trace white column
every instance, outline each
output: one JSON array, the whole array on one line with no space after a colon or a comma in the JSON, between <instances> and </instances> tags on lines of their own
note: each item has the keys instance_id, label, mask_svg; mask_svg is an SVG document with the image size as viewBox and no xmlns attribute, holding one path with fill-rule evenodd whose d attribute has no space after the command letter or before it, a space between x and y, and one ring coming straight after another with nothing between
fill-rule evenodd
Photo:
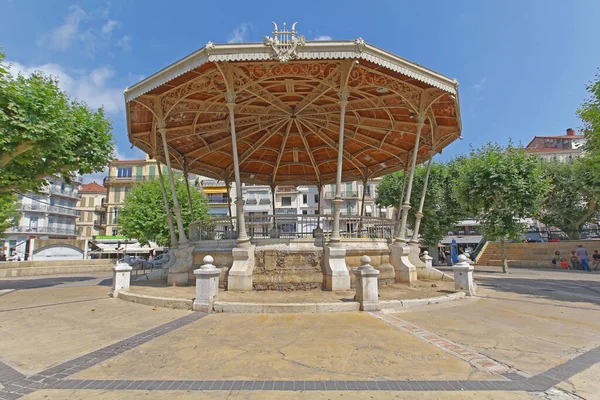
<instances>
[{"instance_id":1,"label":"white column","mask_svg":"<svg viewBox=\"0 0 600 400\"><path fill-rule=\"evenodd\" d=\"M416 220L415 221L415 226L413 231L413 235L410 241L412 243L418 243L418 237L420 226L421 220L423 216L423 210L426 193L428 185L428 181L431 167L432 163L432 157L428 162L424 183L418 211L415 215Z\"/></svg>"},{"instance_id":2,"label":"white column","mask_svg":"<svg viewBox=\"0 0 600 400\"><path fill-rule=\"evenodd\" d=\"M191 218L191 221L194 222L195 218L193 210L193 206L192 202L190 189L189 184L189 179L187 170L187 166L184 172L184 177L186 185L187 196L189 209Z\"/></svg>"},{"instance_id":3,"label":"white column","mask_svg":"<svg viewBox=\"0 0 600 400\"><path fill-rule=\"evenodd\" d=\"M193 310L196 311L211 312L213 307L213 303L218 294L219 282L219 277L221 273L221 270L213 265L214 259L212 256L208 255L203 258L204 264L198 269L194 270L194 274L196 278L196 295L193 304Z\"/></svg>"},{"instance_id":4,"label":"white column","mask_svg":"<svg viewBox=\"0 0 600 400\"><path fill-rule=\"evenodd\" d=\"M406 196L404 202L402 206L402 215L400 227L400 232L399 230L398 235L395 239L395 242L404 242L405 240L406 228L408 213L411 207L410 202L412 188L418 153L418 148L422 129L424 125L423 118L419 116L419 121L417 129L417 133L413 153L413 157L409 179L408 185L406 191Z\"/></svg>"},{"instance_id":5,"label":"white column","mask_svg":"<svg viewBox=\"0 0 600 400\"><path fill-rule=\"evenodd\" d=\"M128 291L130 286L130 282L131 274L132 267L125 263L118 263L112 268L113 272L113 282L111 291L110 296L117 298L120 291Z\"/></svg>"},{"instance_id":6,"label":"white column","mask_svg":"<svg viewBox=\"0 0 600 400\"><path fill-rule=\"evenodd\" d=\"M177 245L177 240L173 223L173 221L166 193L166 189L164 183L162 172L162 168L160 162L156 160L161 188L161 190L165 207L166 215L167 220L169 228L171 241L171 246L173 247Z\"/></svg>"},{"instance_id":7,"label":"white column","mask_svg":"<svg viewBox=\"0 0 600 400\"><path fill-rule=\"evenodd\" d=\"M474 281L473 283L473 273L474 267L470 264L468 258L462 254L457 257L459 262L452 267L454 273L455 289L464 291L467 296L476 296Z\"/></svg>"},{"instance_id":8,"label":"white column","mask_svg":"<svg viewBox=\"0 0 600 400\"><path fill-rule=\"evenodd\" d=\"M246 247L250 246L250 239L247 235L245 226L244 207L244 201L242 196L242 192L237 145L237 140L235 126L235 104L233 101L233 96L228 95L228 99L227 106L229 110L232 142L232 148L234 164L234 171L236 187L236 213L238 237L238 247Z\"/></svg>"},{"instance_id":9,"label":"white column","mask_svg":"<svg viewBox=\"0 0 600 400\"><path fill-rule=\"evenodd\" d=\"M35 239L33 238L31 239L29 239L29 252L28 259L29 261L33 261L34 251ZM87 247L87 239L86 241L86 249ZM86 254L85 252L84 254Z\"/></svg>"},{"instance_id":10,"label":"white column","mask_svg":"<svg viewBox=\"0 0 600 400\"><path fill-rule=\"evenodd\" d=\"M354 271L356 279L356 299L360 304L360 311L376 311L380 310L380 306L378 292L378 276L380 272L370 265L371 259L365 255L360 258L361 266Z\"/></svg>"},{"instance_id":11,"label":"white column","mask_svg":"<svg viewBox=\"0 0 600 400\"><path fill-rule=\"evenodd\" d=\"M332 201L334 208L334 214L333 229L330 241L330 245L337 246L340 242L340 219L341 205L343 202L341 194L342 173L343 153L344 136L345 116L345 112L348 101L347 101L349 93L347 89L340 91L340 127L338 149L338 161L336 179L336 192L335 197Z\"/></svg>"},{"instance_id":12,"label":"white column","mask_svg":"<svg viewBox=\"0 0 600 400\"><path fill-rule=\"evenodd\" d=\"M179 243L185 243L188 239L186 238L181 215L181 211L179 203L177 197L172 167L171 166L170 157L166 136L166 130L163 124L163 127L159 127L159 132L161 133L167 167L169 172L170 184L172 194L173 198L174 210L175 215L179 233Z\"/></svg>"},{"instance_id":13,"label":"white column","mask_svg":"<svg viewBox=\"0 0 600 400\"><path fill-rule=\"evenodd\" d=\"M89 241L90 240L86 239L84 245L84 250L83 259L86 260L87 260L88 256L88 249ZM31 252L30 259L33 254L33 252L31 250Z\"/></svg>"}]
</instances>

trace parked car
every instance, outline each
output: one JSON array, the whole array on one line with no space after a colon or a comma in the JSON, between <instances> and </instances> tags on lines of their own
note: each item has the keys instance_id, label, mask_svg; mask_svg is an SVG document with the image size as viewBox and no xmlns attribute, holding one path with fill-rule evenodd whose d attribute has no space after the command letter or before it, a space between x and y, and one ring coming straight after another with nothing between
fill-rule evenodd
<instances>
[{"instance_id":1,"label":"parked car","mask_svg":"<svg viewBox=\"0 0 600 400\"><path fill-rule=\"evenodd\" d=\"M146 261L141 258L142 257L138 257L126 255L122 258L118 260L118 263L126 263L131 266L133 267L140 266Z\"/></svg>"},{"instance_id":2,"label":"parked car","mask_svg":"<svg viewBox=\"0 0 600 400\"><path fill-rule=\"evenodd\" d=\"M145 264L145 268L151 268L149 269L158 268L162 268L164 264L166 264L169 260L169 254L164 253L158 256L152 260L146 261Z\"/></svg>"}]
</instances>

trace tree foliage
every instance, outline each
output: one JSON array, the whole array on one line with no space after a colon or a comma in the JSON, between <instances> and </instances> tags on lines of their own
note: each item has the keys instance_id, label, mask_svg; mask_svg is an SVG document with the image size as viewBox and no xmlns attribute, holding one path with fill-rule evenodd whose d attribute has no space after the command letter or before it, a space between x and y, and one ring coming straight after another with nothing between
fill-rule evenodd
<instances>
[{"instance_id":1,"label":"tree foliage","mask_svg":"<svg viewBox=\"0 0 600 400\"><path fill-rule=\"evenodd\" d=\"M113 141L111 125L102 108L94 112L84 102L70 99L68 95L60 90L56 80L39 72L27 76L21 75L13 77L2 64L5 55L0 52L0 196L16 191L38 190L45 182L44 178L50 175L61 175L68 183L72 172L83 174L102 171L111 160L113 153Z\"/></svg>"},{"instance_id":2,"label":"tree foliage","mask_svg":"<svg viewBox=\"0 0 600 400\"><path fill-rule=\"evenodd\" d=\"M456 162L446 164L433 162L431 169L423 210L424 215L421 221L420 232L424 244L432 246L437 245L447 232L453 230L457 222L464 217L464 211L453 190L452 178L456 171ZM392 206L397 208L401 200L402 188L404 177L403 170L392 174L386 175L378 187L377 204L385 206ZM415 215L418 210L426 173L426 165L420 165L415 171L411 200L412 207L409 211L408 220L408 226L413 229L416 221Z\"/></svg>"},{"instance_id":3,"label":"tree foliage","mask_svg":"<svg viewBox=\"0 0 600 400\"><path fill-rule=\"evenodd\" d=\"M544 198L549 188L548 182L544 175L539 158L527 154L521 149L514 148L510 144L506 150L496 144L489 143L481 148L471 150L470 157L461 160L455 182L455 189L462 204L470 214L480 220L482 227L487 238L491 240L500 239L503 253L502 261L503 271L508 273L508 268L505 255L505 240L521 240L525 227L520 218L535 217L543 204Z\"/></svg>"},{"instance_id":4,"label":"tree foliage","mask_svg":"<svg viewBox=\"0 0 600 400\"><path fill-rule=\"evenodd\" d=\"M550 183L551 189L546 197L539 216L540 221L549 226L556 226L568 235L570 239L575 240L580 238L579 230L595 216L600 198L600 179L594 173L592 164L587 157L576 159L569 163L551 162L543 162L542 166L546 177Z\"/></svg>"},{"instance_id":5,"label":"tree foliage","mask_svg":"<svg viewBox=\"0 0 600 400\"><path fill-rule=\"evenodd\" d=\"M162 193L159 177L154 179L140 182L135 184L128 193L119 214L119 223L121 227L121 233L129 238L136 239L143 244L153 241L163 246L168 246L171 242ZM186 186L184 178L176 173L174 177L178 202L180 203L183 224L186 230L192 220L189 210ZM208 204L203 194L192 186L190 189L195 220L200 220L206 217L208 210ZM173 202L168 175L164 174L163 178L171 210L173 210ZM174 223L176 232L178 224ZM172 220L175 221L175 215Z\"/></svg>"},{"instance_id":6,"label":"tree foliage","mask_svg":"<svg viewBox=\"0 0 600 400\"><path fill-rule=\"evenodd\" d=\"M589 164L591 172L595 175L595 179L600 179L600 71L596 76L594 81L590 82L586 87L587 91L590 93L590 97L584 101L577 113L584 125L583 129L586 140L587 161Z\"/></svg>"},{"instance_id":7,"label":"tree foliage","mask_svg":"<svg viewBox=\"0 0 600 400\"><path fill-rule=\"evenodd\" d=\"M10 193L0 196L0 236L10 227L15 225L18 223L19 215L17 211L17 195Z\"/></svg>"}]
</instances>

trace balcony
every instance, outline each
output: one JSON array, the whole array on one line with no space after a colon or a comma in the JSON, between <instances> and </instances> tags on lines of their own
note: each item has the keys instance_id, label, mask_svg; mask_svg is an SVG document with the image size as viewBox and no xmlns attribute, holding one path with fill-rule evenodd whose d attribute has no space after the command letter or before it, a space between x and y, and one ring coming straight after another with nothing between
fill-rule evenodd
<instances>
[{"instance_id":1,"label":"balcony","mask_svg":"<svg viewBox=\"0 0 600 400\"><path fill-rule=\"evenodd\" d=\"M296 215L297 213L297 209L295 208L275 208L275 214L288 215Z\"/></svg>"},{"instance_id":2,"label":"balcony","mask_svg":"<svg viewBox=\"0 0 600 400\"><path fill-rule=\"evenodd\" d=\"M297 191L297 190L296 186L277 186L276 189L276 193L296 193Z\"/></svg>"},{"instance_id":3,"label":"balcony","mask_svg":"<svg viewBox=\"0 0 600 400\"><path fill-rule=\"evenodd\" d=\"M205 187L226 187L226 185L224 181L212 180L203 180L200 182L200 186Z\"/></svg>"},{"instance_id":4,"label":"balcony","mask_svg":"<svg viewBox=\"0 0 600 400\"><path fill-rule=\"evenodd\" d=\"M106 227L106 222L103 220L94 220L93 225L94 223L94 227L102 228Z\"/></svg>"},{"instance_id":5,"label":"balcony","mask_svg":"<svg viewBox=\"0 0 600 400\"><path fill-rule=\"evenodd\" d=\"M131 184L142 181L153 179L158 177L158 175L135 175L137 176L123 177L115 177L113 176L105 177L103 181L104 185L105 186L113 184Z\"/></svg>"},{"instance_id":6,"label":"balcony","mask_svg":"<svg viewBox=\"0 0 600 400\"><path fill-rule=\"evenodd\" d=\"M38 204L20 204L18 208L19 211L35 212L46 213L47 211L47 207L46 205Z\"/></svg>"},{"instance_id":7,"label":"balcony","mask_svg":"<svg viewBox=\"0 0 600 400\"><path fill-rule=\"evenodd\" d=\"M50 185L49 190L50 194L55 196L66 197L75 199L79 199L80 195L78 191L68 188L58 188Z\"/></svg>"},{"instance_id":8,"label":"balcony","mask_svg":"<svg viewBox=\"0 0 600 400\"><path fill-rule=\"evenodd\" d=\"M224 196L218 196L208 195L207 198L209 204L227 204L228 202L228 197Z\"/></svg>"},{"instance_id":9,"label":"balcony","mask_svg":"<svg viewBox=\"0 0 600 400\"><path fill-rule=\"evenodd\" d=\"M52 214L67 215L75 217L79 216L79 211L78 211L74 209L61 206L51 205L47 207L47 213Z\"/></svg>"},{"instance_id":10,"label":"balcony","mask_svg":"<svg viewBox=\"0 0 600 400\"><path fill-rule=\"evenodd\" d=\"M40 234L57 235L77 236L76 228L66 228L47 226L39 226L35 227L27 226L18 226L9 228L4 232L9 233L18 233L30 235Z\"/></svg>"},{"instance_id":11,"label":"balcony","mask_svg":"<svg viewBox=\"0 0 600 400\"><path fill-rule=\"evenodd\" d=\"M341 195L342 199L355 199L359 198L359 195L357 191L341 191ZM328 191L326 192L325 193L325 199L330 200L334 199L336 194L335 191Z\"/></svg>"}]
</instances>

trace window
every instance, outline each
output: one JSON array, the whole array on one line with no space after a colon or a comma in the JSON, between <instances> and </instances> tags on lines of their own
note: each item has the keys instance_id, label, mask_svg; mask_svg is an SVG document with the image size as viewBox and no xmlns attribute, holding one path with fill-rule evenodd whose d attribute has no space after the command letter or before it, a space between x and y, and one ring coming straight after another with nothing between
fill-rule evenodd
<instances>
[{"instance_id":1,"label":"window","mask_svg":"<svg viewBox=\"0 0 600 400\"><path fill-rule=\"evenodd\" d=\"M306 210L302 210L302 214L305 215L309 214L308 213L308 211Z\"/></svg>"},{"instance_id":2,"label":"window","mask_svg":"<svg viewBox=\"0 0 600 400\"><path fill-rule=\"evenodd\" d=\"M82 197L81 200L80 207L85 207L86 202L86 198L84 197Z\"/></svg>"},{"instance_id":3,"label":"window","mask_svg":"<svg viewBox=\"0 0 600 400\"><path fill-rule=\"evenodd\" d=\"M88 199L88 207L94 207L94 200L96 200L92 197Z\"/></svg>"},{"instance_id":4,"label":"window","mask_svg":"<svg viewBox=\"0 0 600 400\"><path fill-rule=\"evenodd\" d=\"M117 228L113 228L112 231L112 236L117 236L118 234L118 230Z\"/></svg>"},{"instance_id":5,"label":"window","mask_svg":"<svg viewBox=\"0 0 600 400\"><path fill-rule=\"evenodd\" d=\"M87 227L86 230L86 236L89 236L87 237L91 236L91 227Z\"/></svg>"},{"instance_id":6,"label":"window","mask_svg":"<svg viewBox=\"0 0 600 400\"><path fill-rule=\"evenodd\" d=\"M291 206L291 197L282 197L281 200L282 206Z\"/></svg>"},{"instance_id":7,"label":"window","mask_svg":"<svg viewBox=\"0 0 600 400\"><path fill-rule=\"evenodd\" d=\"M319 194L314 194L314 202L317 203L319 202Z\"/></svg>"},{"instance_id":8,"label":"window","mask_svg":"<svg viewBox=\"0 0 600 400\"><path fill-rule=\"evenodd\" d=\"M308 195L306 194L301 195L303 196L303 204L306 205L308 201Z\"/></svg>"},{"instance_id":9,"label":"window","mask_svg":"<svg viewBox=\"0 0 600 400\"><path fill-rule=\"evenodd\" d=\"M117 178L131 178L132 174L132 168L130 167L126 167L122 168L118 168L117 171Z\"/></svg>"},{"instance_id":10,"label":"window","mask_svg":"<svg viewBox=\"0 0 600 400\"><path fill-rule=\"evenodd\" d=\"M92 214L93 213L89 212L87 214L87 220L88 222L92 222Z\"/></svg>"},{"instance_id":11,"label":"window","mask_svg":"<svg viewBox=\"0 0 600 400\"><path fill-rule=\"evenodd\" d=\"M114 190L114 202L116 203L120 203L121 199L121 188L119 187L115 187Z\"/></svg>"},{"instance_id":12,"label":"window","mask_svg":"<svg viewBox=\"0 0 600 400\"><path fill-rule=\"evenodd\" d=\"M113 222L114 224L118 224L118 218L119 210L116 206L113 210Z\"/></svg>"},{"instance_id":13,"label":"window","mask_svg":"<svg viewBox=\"0 0 600 400\"><path fill-rule=\"evenodd\" d=\"M143 167L141 166L137 166L136 169L136 180L141 180L143 175Z\"/></svg>"},{"instance_id":14,"label":"window","mask_svg":"<svg viewBox=\"0 0 600 400\"><path fill-rule=\"evenodd\" d=\"M154 166L150 166L149 169L149 176L151 177L155 176L156 172L156 167Z\"/></svg>"}]
</instances>

